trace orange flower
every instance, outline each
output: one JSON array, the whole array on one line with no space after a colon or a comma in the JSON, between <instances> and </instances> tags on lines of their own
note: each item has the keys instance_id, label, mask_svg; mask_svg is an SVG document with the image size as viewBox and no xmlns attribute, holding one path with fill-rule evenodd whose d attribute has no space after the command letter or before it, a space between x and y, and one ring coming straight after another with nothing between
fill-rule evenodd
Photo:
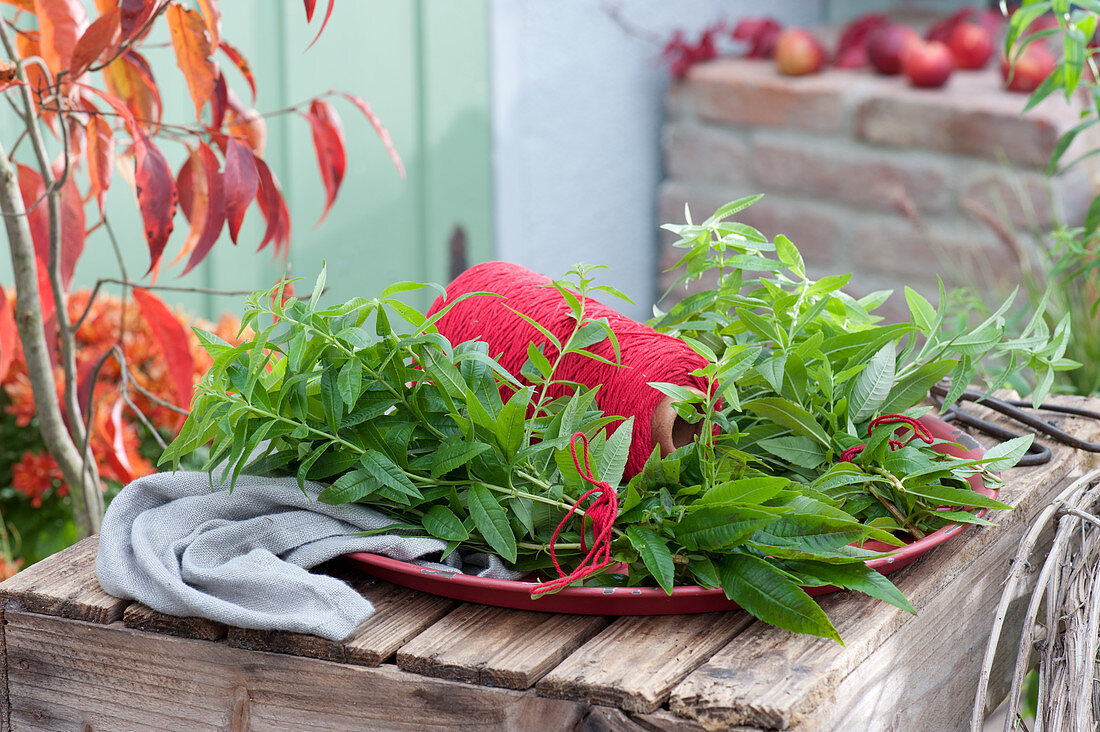
<instances>
[{"instance_id":1,"label":"orange flower","mask_svg":"<svg viewBox=\"0 0 1100 732\"><path fill-rule=\"evenodd\" d=\"M46 452L34 453L26 450L19 462L12 466L12 488L28 497L31 501L32 506L37 507L41 506L43 494L52 489L57 489L57 495L62 496L67 494L67 487L61 483L61 474L52 457Z\"/></svg>"}]
</instances>

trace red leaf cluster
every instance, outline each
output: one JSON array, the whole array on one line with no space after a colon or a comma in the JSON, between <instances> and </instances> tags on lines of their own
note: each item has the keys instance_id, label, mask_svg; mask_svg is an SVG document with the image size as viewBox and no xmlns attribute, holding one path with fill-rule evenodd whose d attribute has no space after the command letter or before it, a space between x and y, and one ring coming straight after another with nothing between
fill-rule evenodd
<instances>
[{"instance_id":1,"label":"red leaf cluster","mask_svg":"<svg viewBox=\"0 0 1100 732\"><path fill-rule=\"evenodd\" d=\"M748 18L741 20L733 30L730 36L735 40L747 43L747 47L744 57L749 58L772 58L775 44L782 30L782 26L775 18L765 17L760 18Z\"/></svg>"},{"instance_id":2,"label":"red leaf cluster","mask_svg":"<svg viewBox=\"0 0 1100 732\"><path fill-rule=\"evenodd\" d=\"M662 57L668 64L671 72L675 78L682 78L694 64L715 58L717 54L715 39L718 34L724 30L724 23L718 22L703 30L698 39L690 43L681 29L676 29L662 50Z\"/></svg>"}]
</instances>

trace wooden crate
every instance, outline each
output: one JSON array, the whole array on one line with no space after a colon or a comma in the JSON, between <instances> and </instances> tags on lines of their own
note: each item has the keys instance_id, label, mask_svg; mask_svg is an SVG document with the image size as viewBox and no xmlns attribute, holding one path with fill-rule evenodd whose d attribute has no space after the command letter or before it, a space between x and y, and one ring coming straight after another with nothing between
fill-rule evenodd
<instances>
[{"instance_id":1,"label":"wooden crate","mask_svg":"<svg viewBox=\"0 0 1100 732\"><path fill-rule=\"evenodd\" d=\"M321 569L345 578L374 603L378 611L341 644L306 635L236 629L205 620L169 617L102 593L94 574L94 536L0 584L3 623L0 638L0 732L30 730L574 730L630 731L723 729L868 730L966 729L981 658L1007 566L1031 517L1075 474L1094 462L1090 454L1059 447L1048 465L1009 470L1002 498L1016 509L995 514L996 528L971 529L892 576L918 610L914 616L856 593L839 593L821 599L847 645L777 630L738 612L656 617L569 616L499 609L429 596L370 578L337 561ZM1086 440L1100 438L1100 424L1060 417L1053 420ZM991 696L1004 689L1012 648L1001 655ZM1065 400L1096 410L1100 400ZM1022 606L1013 615L1018 628Z\"/></svg>"}]
</instances>

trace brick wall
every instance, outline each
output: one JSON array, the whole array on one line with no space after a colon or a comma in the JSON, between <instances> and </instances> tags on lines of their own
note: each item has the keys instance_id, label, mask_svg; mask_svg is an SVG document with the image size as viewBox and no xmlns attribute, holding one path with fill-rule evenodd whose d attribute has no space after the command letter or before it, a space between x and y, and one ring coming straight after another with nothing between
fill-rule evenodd
<instances>
[{"instance_id":1,"label":"brick wall","mask_svg":"<svg viewBox=\"0 0 1100 732\"><path fill-rule=\"evenodd\" d=\"M766 196L740 216L768 236L784 233L798 245L815 275L855 271L853 294L910 285L932 297L936 291L936 276L992 289L1015 280L1018 247L1033 247L1035 234L1048 231L1056 222L1081 223L1094 191L1093 173L1084 165L1049 180L1044 172L1055 142L1078 115L1060 96L1021 116L1027 96L1001 91L998 71L956 72L946 87L938 90L911 89L903 78L877 76L865 71L829 70L822 74L795 78L781 77L770 62L725 59L697 66L670 90L663 139L667 175L659 190L660 221L682 222L685 201L698 221L727 201L756 192ZM679 256L667 237L662 243L661 268L666 269ZM1064 160L1100 142L1080 139ZM662 293L677 274L661 272ZM893 314L905 303L894 297Z\"/></svg>"}]
</instances>

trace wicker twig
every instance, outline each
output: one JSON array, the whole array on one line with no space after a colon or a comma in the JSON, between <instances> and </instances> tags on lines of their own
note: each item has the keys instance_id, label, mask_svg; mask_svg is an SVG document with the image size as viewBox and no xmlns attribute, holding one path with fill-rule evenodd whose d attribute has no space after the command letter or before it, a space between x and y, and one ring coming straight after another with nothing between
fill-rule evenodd
<instances>
[{"instance_id":1,"label":"wicker twig","mask_svg":"<svg viewBox=\"0 0 1100 732\"><path fill-rule=\"evenodd\" d=\"M1020 705L1024 682L1033 654L1038 654L1039 690L1035 730L1070 731L1097 729L1100 693L1097 687L1097 655L1100 650L1100 519L1096 516L1100 500L1100 469L1096 469L1076 480L1036 517L1021 543L1005 585L988 644L977 689L971 724L972 732L982 730L993 662L1010 604L1015 599L1029 567L1028 561L1052 520L1057 522L1053 543L1037 579L1025 615L1009 697L1005 730L1020 729ZM1043 622L1038 621L1042 609Z\"/></svg>"}]
</instances>

